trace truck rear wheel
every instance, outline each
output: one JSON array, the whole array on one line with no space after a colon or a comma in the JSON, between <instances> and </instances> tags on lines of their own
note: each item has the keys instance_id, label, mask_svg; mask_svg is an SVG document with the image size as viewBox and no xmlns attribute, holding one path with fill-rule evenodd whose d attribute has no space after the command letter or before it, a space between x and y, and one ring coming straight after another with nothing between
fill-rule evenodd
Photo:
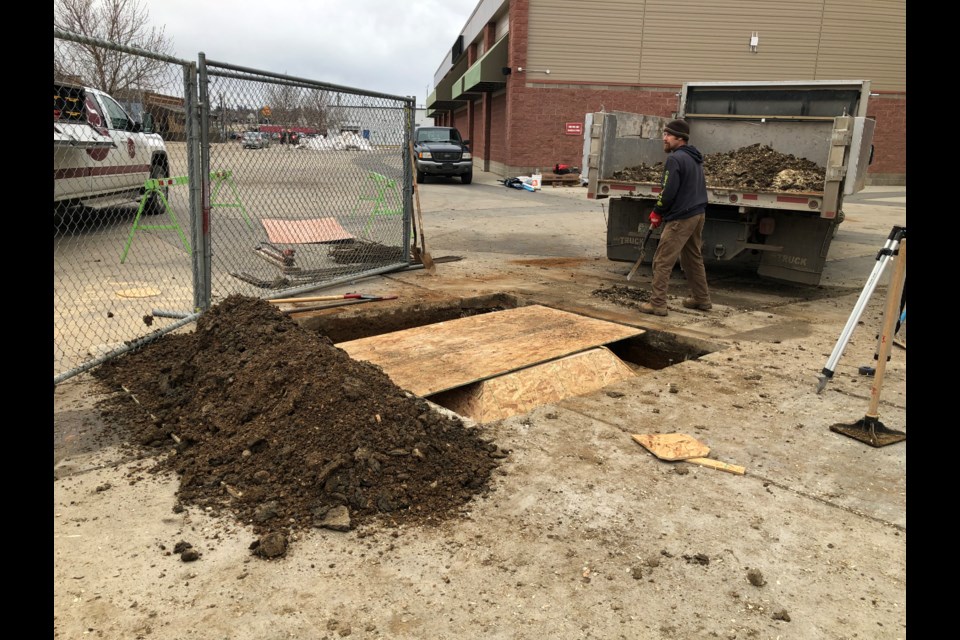
<instances>
[{"instance_id":1,"label":"truck rear wheel","mask_svg":"<svg viewBox=\"0 0 960 640\"><path fill-rule=\"evenodd\" d=\"M145 215L154 216L162 214L166 211L165 205L158 192L154 191L148 199L144 207L143 214ZM154 164L151 168L150 179L159 179L168 177L166 169L161 164ZM163 194L164 198L168 198L169 188L163 186L160 190Z\"/></svg>"}]
</instances>

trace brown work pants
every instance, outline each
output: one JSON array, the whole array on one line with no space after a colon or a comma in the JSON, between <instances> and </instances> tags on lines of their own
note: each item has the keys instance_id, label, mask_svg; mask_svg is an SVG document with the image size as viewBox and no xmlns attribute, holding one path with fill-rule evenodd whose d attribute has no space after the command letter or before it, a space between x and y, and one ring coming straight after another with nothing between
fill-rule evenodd
<instances>
[{"instance_id":1,"label":"brown work pants","mask_svg":"<svg viewBox=\"0 0 960 640\"><path fill-rule=\"evenodd\" d=\"M670 276L679 256L681 267L687 279L693 298L699 303L710 303L710 298L701 249L705 214L700 214L689 218L664 223L659 242L653 258L652 294L649 302L656 307L664 307L667 303L667 293Z\"/></svg>"}]
</instances>

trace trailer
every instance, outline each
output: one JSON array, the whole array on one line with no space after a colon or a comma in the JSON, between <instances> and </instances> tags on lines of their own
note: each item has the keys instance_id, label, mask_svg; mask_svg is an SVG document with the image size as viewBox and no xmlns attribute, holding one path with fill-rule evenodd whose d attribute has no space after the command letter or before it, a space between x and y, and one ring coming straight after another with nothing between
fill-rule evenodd
<instances>
[{"instance_id":1,"label":"trailer","mask_svg":"<svg viewBox=\"0 0 960 640\"><path fill-rule=\"evenodd\" d=\"M708 200L703 237L703 253L706 265L735 261L752 266L760 277L811 285L819 284L832 239L843 217L843 197L863 190L873 151L874 121L866 116L871 82L865 81L685 82L679 95L677 116L690 124L690 142L705 155L728 153L760 143L780 153L810 160L824 171L824 183L809 191L747 189L737 185L707 184ZM660 181L639 182L614 178L618 172L641 165L653 165L666 159L662 144L662 129L671 118L618 111L587 113L585 139L588 199L610 199L607 227L607 256L609 260L635 262L639 256L642 239L661 188ZM643 262L651 261L660 231L652 232Z\"/></svg>"}]
</instances>

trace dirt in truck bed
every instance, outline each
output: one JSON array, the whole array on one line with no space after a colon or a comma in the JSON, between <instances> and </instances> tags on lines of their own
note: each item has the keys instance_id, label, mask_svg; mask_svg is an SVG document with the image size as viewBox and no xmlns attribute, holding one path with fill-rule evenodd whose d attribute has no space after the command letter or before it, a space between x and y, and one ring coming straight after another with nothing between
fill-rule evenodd
<instances>
[{"instance_id":1,"label":"dirt in truck bed","mask_svg":"<svg viewBox=\"0 0 960 640\"><path fill-rule=\"evenodd\" d=\"M260 537L251 548L260 557L282 555L293 532L315 526L344 531L360 525L432 524L454 517L476 495L487 492L492 471L507 454L454 416L441 414L429 404L399 388L376 365L354 360L323 335L305 329L264 300L232 295L198 319L195 332L168 335L94 370L94 376L114 394L100 404L101 414L114 424L132 424L131 445L157 449L162 454L153 471L174 471L179 475L178 508L196 507L248 523ZM280 552L263 553L256 543L283 535Z\"/></svg>"},{"instance_id":2,"label":"dirt in truck bed","mask_svg":"<svg viewBox=\"0 0 960 640\"><path fill-rule=\"evenodd\" d=\"M770 147L758 143L729 152L709 154L704 157L704 170L708 187L758 191L822 192L825 179L825 170L810 160L778 152ZM635 182L660 182L665 162L658 162L653 165L642 164L615 172L611 179Z\"/></svg>"}]
</instances>

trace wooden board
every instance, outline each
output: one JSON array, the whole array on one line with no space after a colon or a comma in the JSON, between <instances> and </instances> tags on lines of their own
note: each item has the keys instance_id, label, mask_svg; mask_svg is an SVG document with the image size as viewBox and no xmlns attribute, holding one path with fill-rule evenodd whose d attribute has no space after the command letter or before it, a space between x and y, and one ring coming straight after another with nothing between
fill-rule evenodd
<instances>
[{"instance_id":1,"label":"wooden board","mask_svg":"<svg viewBox=\"0 0 960 640\"><path fill-rule=\"evenodd\" d=\"M633 434L632 438L639 444L661 459L672 461L706 457L710 450L707 445L686 434Z\"/></svg>"},{"instance_id":2,"label":"wooden board","mask_svg":"<svg viewBox=\"0 0 960 640\"><path fill-rule=\"evenodd\" d=\"M538 406L559 401L569 397L586 394L636 375L626 364L605 347L597 347L586 351L436 394L431 397L432 401L457 413L481 423L502 419L530 411Z\"/></svg>"},{"instance_id":3,"label":"wooden board","mask_svg":"<svg viewBox=\"0 0 960 640\"><path fill-rule=\"evenodd\" d=\"M591 318L538 305L533 305L442 322L337 344L353 358L379 365L395 384L419 396L425 396L461 386L642 334L645 330Z\"/></svg>"},{"instance_id":4,"label":"wooden board","mask_svg":"<svg viewBox=\"0 0 960 640\"><path fill-rule=\"evenodd\" d=\"M260 220L266 231L270 242L280 244L297 244L337 242L354 238L354 236L345 230L335 218L330 217L316 219L296 220L288 220L264 218Z\"/></svg>"}]
</instances>

